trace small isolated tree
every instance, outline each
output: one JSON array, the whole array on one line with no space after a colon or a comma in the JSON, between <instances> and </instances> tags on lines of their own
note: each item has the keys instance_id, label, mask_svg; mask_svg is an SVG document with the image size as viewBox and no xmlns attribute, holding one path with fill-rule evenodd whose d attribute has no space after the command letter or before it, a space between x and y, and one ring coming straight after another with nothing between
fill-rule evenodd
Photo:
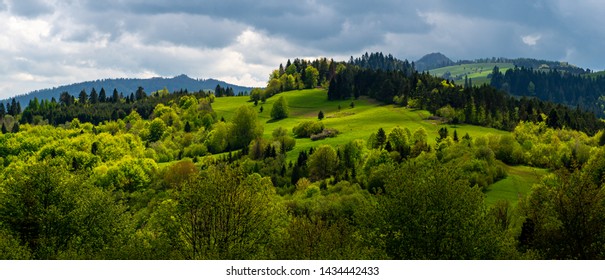
<instances>
[{"instance_id":1,"label":"small isolated tree","mask_svg":"<svg viewBox=\"0 0 605 280\"><path fill-rule=\"evenodd\" d=\"M350 108L354 108L355 106L354 102L351 102L350 104Z\"/></svg>"},{"instance_id":2,"label":"small isolated tree","mask_svg":"<svg viewBox=\"0 0 605 280\"><path fill-rule=\"evenodd\" d=\"M324 119L324 115L323 111L320 110L318 114L318 118L319 120L323 120Z\"/></svg>"},{"instance_id":3,"label":"small isolated tree","mask_svg":"<svg viewBox=\"0 0 605 280\"><path fill-rule=\"evenodd\" d=\"M271 111L271 117L276 120L281 119L287 118L289 114L288 106L287 102L283 96L280 96L276 102L275 102Z\"/></svg>"}]
</instances>

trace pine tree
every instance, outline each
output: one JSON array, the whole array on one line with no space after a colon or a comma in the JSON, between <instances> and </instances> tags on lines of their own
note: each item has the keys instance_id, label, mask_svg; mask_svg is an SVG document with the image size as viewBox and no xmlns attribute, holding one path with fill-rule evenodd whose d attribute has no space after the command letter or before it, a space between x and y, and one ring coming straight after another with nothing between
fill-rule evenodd
<instances>
[{"instance_id":1,"label":"pine tree","mask_svg":"<svg viewBox=\"0 0 605 280\"><path fill-rule=\"evenodd\" d=\"M99 102L107 102L107 98L105 89L103 88L102 87L99 93Z\"/></svg>"},{"instance_id":2,"label":"pine tree","mask_svg":"<svg viewBox=\"0 0 605 280\"><path fill-rule=\"evenodd\" d=\"M79 95L79 99L78 100L80 104L86 104L88 101L88 96L85 90L84 89L82 90L81 91Z\"/></svg>"},{"instance_id":3,"label":"pine tree","mask_svg":"<svg viewBox=\"0 0 605 280\"><path fill-rule=\"evenodd\" d=\"M377 133L376 136L376 146L375 148L381 149L384 145L386 143L387 137L385 132L383 128L379 128Z\"/></svg>"},{"instance_id":4,"label":"pine tree","mask_svg":"<svg viewBox=\"0 0 605 280\"><path fill-rule=\"evenodd\" d=\"M15 133L19 132L20 129L19 124L18 122L15 122L12 128L12 131L10 132Z\"/></svg>"},{"instance_id":5,"label":"pine tree","mask_svg":"<svg viewBox=\"0 0 605 280\"><path fill-rule=\"evenodd\" d=\"M99 97L95 89L93 88L91 91L91 93L89 97L89 102L92 104L94 104L98 103Z\"/></svg>"},{"instance_id":6,"label":"pine tree","mask_svg":"<svg viewBox=\"0 0 605 280\"><path fill-rule=\"evenodd\" d=\"M191 126L189 122L190 121L187 121L184 127L184 131L188 133L191 132Z\"/></svg>"},{"instance_id":7,"label":"pine tree","mask_svg":"<svg viewBox=\"0 0 605 280\"><path fill-rule=\"evenodd\" d=\"M318 114L318 118L319 120L323 120L324 119L324 115L323 111L320 110Z\"/></svg>"},{"instance_id":8,"label":"pine tree","mask_svg":"<svg viewBox=\"0 0 605 280\"><path fill-rule=\"evenodd\" d=\"M2 125L1 130L2 134L6 134L7 133L7 129L5 123L2 123Z\"/></svg>"},{"instance_id":9,"label":"pine tree","mask_svg":"<svg viewBox=\"0 0 605 280\"><path fill-rule=\"evenodd\" d=\"M118 93L117 89L114 88L113 95L112 93L112 98L111 102L114 103L118 103L120 99L119 93Z\"/></svg>"}]
</instances>

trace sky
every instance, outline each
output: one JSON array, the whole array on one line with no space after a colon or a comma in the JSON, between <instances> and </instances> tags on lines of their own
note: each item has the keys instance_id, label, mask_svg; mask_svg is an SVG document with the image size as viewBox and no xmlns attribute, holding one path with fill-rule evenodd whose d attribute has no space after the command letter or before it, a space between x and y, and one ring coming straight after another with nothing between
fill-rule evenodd
<instances>
[{"instance_id":1,"label":"sky","mask_svg":"<svg viewBox=\"0 0 605 280\"><path fill-rule=\"evenodd\" d=\"M265 86L270 72L288 59L328 57L343 60L369 52L381 52L412 61L432 52L440 52L454 60L494 57L525 57L565 61L578 66L595 70L605 70L605 7L601 0L496 0L492 1L476 0L455 1L435 0L379 0L375 1L347 0L322 1L318 0L239 0L106 0L0 0L0 99L35 90L85 81L109 78L171 77L182 74L195 78L214 78L245 86Z\"/></svg>"}]
</instances>

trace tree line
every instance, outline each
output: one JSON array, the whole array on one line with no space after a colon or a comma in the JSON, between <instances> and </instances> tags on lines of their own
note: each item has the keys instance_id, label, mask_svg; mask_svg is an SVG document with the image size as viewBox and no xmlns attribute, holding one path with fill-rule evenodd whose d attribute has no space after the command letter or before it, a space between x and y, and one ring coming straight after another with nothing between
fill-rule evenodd
<instances>
[{"instance_id":1,"label":"tree line","mask_svg":"<svg viewBox=\"0 0 605 280\"><path fill-rule=\"evenodd\" d=\"M547 71L537 71L531 68L517 67L516 68L507 70L504 74L500 73L496 67L491 75L491 85L496 88L510 93L516 96L524 96L566 105L572 107L577 107L594 113L599 117L605 116L605 102L602 97L605 95L605 77L602 76L594 77L583 75L577 75L562 71L557 70Z\"/></svg>"},{"instance_id":2,"label":"tree line","mask_svg":"<svg viewBox=\"0 0 605 280\"><path fill-rule=\"evenodd\" d=\"M439 114L452 123L465 123L497 128L510 131L521 121L540 121L545 120L549 126L557 128L566 127L594 134L605 126L594 113L585 111L577 107L573 109L557 103L528 97L520 98L514 97L492 86L462 87L444 79L434 77L427 73L373 70L360 68L352 65L348 65L333 77L328 89L328 100L334 100L355 99L361 96L367 96L389 104L396 104L413 108L425 109L434 114Z\"/></svg>"}]
</instances>

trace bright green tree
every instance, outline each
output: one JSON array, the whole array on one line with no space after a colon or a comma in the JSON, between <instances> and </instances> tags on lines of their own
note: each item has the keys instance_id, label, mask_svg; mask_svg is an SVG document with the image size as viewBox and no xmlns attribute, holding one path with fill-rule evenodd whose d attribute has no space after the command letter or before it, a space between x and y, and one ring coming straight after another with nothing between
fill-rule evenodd
<instances>
[{"instance_id":1,"label":"bright green tree","mask_svg":"<svg viewBox=\"0 0 605 280\"><path fill-rule=\"evenodd\" d=\"M161 139L163 135L166 130L166 125L164 121L160 118L157 118L152 121L151 122L149 126L149 136L148 138L149 142L155 142Z\"/></svg>"},{"instance_id":2,"label":"bright green tree","mask_svg":"<svg viewBox=\"0 0 605 280\"><path fill-rule=\"evenodd\" d=\"M262 136L263 132L263 127L259 122L257 118L257 112L252 107L244 105L240 107L236 110L235 115L231 123L230 132L231 149L240 149L248 146L248 145L252 140Z\"/></svg>"},{"instance_id":3,"label":"bright green tree","mask_svg":"<svg viewBox=\"0 0 605 280\"><path fill-rule=\"evenodd\" d=\"M271 118L277 120L287 118L289 114L289 110L287 100L282 96L281 95L273 105L271 112Z\"/></svg>"},{"instance_id":4,"label":"bright green tree","mask_svg":"<svg viewBox=\"0 0 605 280\"><path fill-rule=\"evenodd\" d=\"M314 67L310 65L305 69L305 78L304 82L305 88L310 89L314 88L317 86L319 77L319 71Z\"/></svg>"}]
</instances>

